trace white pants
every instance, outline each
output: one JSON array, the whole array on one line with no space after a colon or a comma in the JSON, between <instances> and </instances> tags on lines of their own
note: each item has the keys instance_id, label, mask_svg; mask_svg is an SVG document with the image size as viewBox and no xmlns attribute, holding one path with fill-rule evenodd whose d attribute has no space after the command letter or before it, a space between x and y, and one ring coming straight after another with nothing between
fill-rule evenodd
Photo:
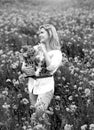
<instances>
[{"instance_id":1,"label":"white pants","mask_svg":"<svg viewBox=\"0 0 94 130\"><path fill-rule=\"evenodd\" d=\"M32 94L34 93L29 93L31 105L33 105L34 106L36 110L36 114L39 116L40 115L41 117L40 113L41 115L44 111L45 113L45 111L48 107L50 103L52 98L53 98L54 91L52 90L50 91L42 94L36 95Z\"/></svg>"}]
</instances>

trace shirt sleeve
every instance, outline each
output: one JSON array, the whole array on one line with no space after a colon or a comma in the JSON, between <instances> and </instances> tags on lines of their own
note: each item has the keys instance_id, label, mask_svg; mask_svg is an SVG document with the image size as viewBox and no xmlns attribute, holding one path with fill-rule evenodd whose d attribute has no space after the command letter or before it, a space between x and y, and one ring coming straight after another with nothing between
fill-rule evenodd
<instances>
[{"instance_id":1,"label":"shirt sleeve","mask_svg":"<svg viewBox=\"0 0 94 130\"><path fill-rule=\"evenodd\" d=\"M58 50L56 51L55 51L51 57L51 62L49 66L47 67L47 71L48 70L52 73L54 73L58 68L61 64L62 62L62 52Z\"/></svg>"}]
</instances>

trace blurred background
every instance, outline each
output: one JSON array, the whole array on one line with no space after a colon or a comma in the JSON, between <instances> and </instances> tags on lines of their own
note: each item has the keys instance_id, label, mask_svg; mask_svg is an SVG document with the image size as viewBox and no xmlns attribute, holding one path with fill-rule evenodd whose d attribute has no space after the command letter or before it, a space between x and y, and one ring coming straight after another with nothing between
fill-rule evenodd
<instances>
[{"instance_id":1,"label":"blurred background","mask_svg":"<svg viewBox=\"0 0 94 130\"><path fill-rule=\"evenodd\" d=\"M55 92L51 105L50 103L49 112L53 114L49 116L51 127L48 122L47 130L94 130L94 0L33 0L0 0L0 130L32 130L30 122L30 115L34 112L30 107L29 94L28 96L27 79L23 79L23 74L21 69L20 56L22 46L27 45L34 45L38 43L37 33L39 26L45 23L49 23L54 25L58 32L60 39L61 49L63 58L62 65L59 69L55 75Z\"/></svg>"},{"instance_id":2,"label":"blurred background","mask_svg":"<svg viewBox=\"0 0 94 130\"><path fill-rule=\"evenodd\" d=\"M93 8L94 4L94 0L46 0L48 1L42 0L0 0L0 7L4 7L3 6L7 7L11 6L10 7L16 6L17 7L23 7L21 6L25 7L29 7L27 8L33 7L37 7L37 10L40 6L41 8L39 9L43 9L43 8L47 9L47 7L50 7L50 9L66 9L70 7L80 7L87 6L91 8Z\"/></svg>"}]
</instances>

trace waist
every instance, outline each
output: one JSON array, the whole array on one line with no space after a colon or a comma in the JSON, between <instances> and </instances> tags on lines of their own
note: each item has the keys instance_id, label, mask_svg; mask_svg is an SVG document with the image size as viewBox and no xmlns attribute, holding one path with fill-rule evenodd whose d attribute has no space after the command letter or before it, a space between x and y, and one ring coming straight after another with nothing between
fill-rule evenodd
<instances>
[{"instance_id":1,"label":"waist","mask_svg":"<svg viewBox=\"0 0 94 130\"><path fill-rule=\"evenodd\" d=\"M33 75L31 76L27 76L24 78L30 78L30 77L34 79L43 78L52 77L54 75L45 75L37 76Z\"/></svg>"}]
</instances>

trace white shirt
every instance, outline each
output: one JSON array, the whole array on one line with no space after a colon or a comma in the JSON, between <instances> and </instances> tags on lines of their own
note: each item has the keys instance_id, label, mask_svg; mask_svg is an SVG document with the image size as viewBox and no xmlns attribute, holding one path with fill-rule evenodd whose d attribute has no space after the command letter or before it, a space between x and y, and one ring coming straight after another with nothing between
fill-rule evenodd
<instances>
[{"instance_id":1,"label":"white shirt","mask_svg":"<svg viewBox=\"0 0 94 130\"><path fill-rule=\"evenodd\" d=\"M54 77L52 76L53 77L39 78L37 79L29 78L28 83L28 89L30 93L33 92L33 94L41 94L49 91L54 90ZM49 55L51 59L51 62L50 65L46 68L51 72L49 73L54 74L62 62L62 54L60 50L51 50L53 51L49 51L48 54Z\"/></svg>"}]
</instances>

